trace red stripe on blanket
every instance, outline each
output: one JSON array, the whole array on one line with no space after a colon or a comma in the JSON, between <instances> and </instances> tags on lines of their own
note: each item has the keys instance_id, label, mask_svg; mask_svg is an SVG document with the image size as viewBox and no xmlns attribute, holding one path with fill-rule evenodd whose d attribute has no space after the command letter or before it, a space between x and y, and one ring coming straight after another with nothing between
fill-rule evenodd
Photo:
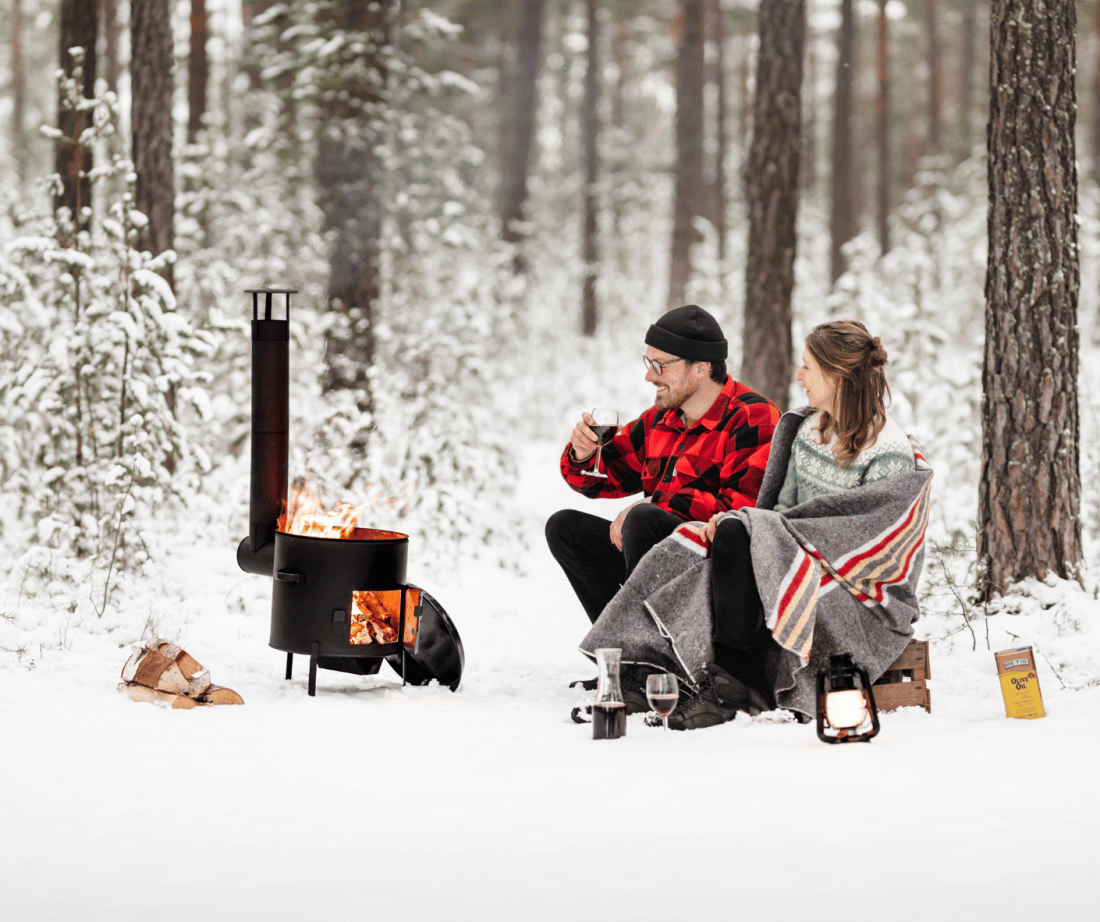
<instances>
[{"instance_id":1,"label":"red stripe on blanket","mask_svg":"<svg viewBox=\"0 0 1100 922\"><path fill-rule=\"evenodd\" d=\"M789 584L787 590L779 601L777 618L775 626L772 630L773 634L779 632L790 613L789 609L794 597L804 583L812 566L809 555L803 552L803 558L794 577Z\"/></svg>"},{"instance_id":2,"label":"red stripe on blanket","mask_svg":"<svg viewBox=\"0 0 1100 922\"><path fill-rule=\"evenodd\" d=\"M842 576L846 577L855 569L862 566L867 560L879 557L883 549L892 544L900 534L904 533L912 523L917 514L917 510L924 496L924 492L911 506L904 520L890 531L884 534L878 543L845 563L838 571Z\"/></svg>"}]
</instances>

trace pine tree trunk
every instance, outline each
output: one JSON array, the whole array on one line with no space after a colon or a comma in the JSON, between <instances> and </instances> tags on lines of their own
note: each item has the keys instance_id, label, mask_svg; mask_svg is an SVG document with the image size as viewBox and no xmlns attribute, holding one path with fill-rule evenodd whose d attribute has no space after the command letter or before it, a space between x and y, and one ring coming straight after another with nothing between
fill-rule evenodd
<instances>
[{"instance_id":1,"label":"pine tree trunk","mask_svg":"<svg viewBox=\"0 0 1100 922\"><path fill-rule=\"evenodd\" d=\"M683 27L677 62L676 155L674 205L669 288L666 309L672 309L684 303L686 289L692 274L691 248L695 241L694 217L701 211L703 180L704 0L681 0Z\"/></svg>"},{"instance_id":2,"label":"pine tree trunk","mask_svg":"<svg viewBox=\"0 0 1100 922\"><path fill-rule=\"evenodd\" d=\"M715 46L715 56L713 80L715 85L716 108L715 129L715 163L712 196L714 221L716 230L719 264L724 266L727 248L727 191L726 160L728 153L727 87L726 62L726 33L721 0L711 0L711 20L713 24L713 38Z\"/></svg>"},{"instance_id":3,"label":"pine tree trunk","mask_svg":"<svg viewBox=\"0 0 1100 922\"><path fill-rule=\"evenodd\" d=\"M845 267L842 247L856 234L855 199L853 168L852 118L855 59L855 30L853 0L841 0L841 23L837 38L838 53L832 143L831 211L830 222L831 252L831 283L835 282L843 274Z\"/></svg>"},{"instance_id":4,"label":"pine tree trunk","mask_svg":"<svg viewBox=\"0 0 1100 922\"><path fill-rule=\"evenodd\" d=\"M982 474L979 484L979 559L986 572L981 588L984 598L1001 593L1021 579L1053 574L1072 579L1082 558L1080 511L1077 306L1079 283L1076 218L1077 180L1075 165L1075 3L1071 0L993 0L991 30L989 152L989 238L986 291Z\"/></svg>"},{"instance_id":5,"label":"pine tree trunk","mask_svg":"<svg viewBox=\"0 0 1100 922\"><path fill-rule=\"evenodd\" d=\"M817 68L818 58L815 49L815 41L805 41L804 83L807 89L803 96L802 153L800 161L800 185L803 192L808 194L814 189L817 180L818 130L817 105ZM812 8L812 0L807 0L808 16Z\"/></svg>"},{"instance_id":6,"label":"pine tree trunk","mask_svg":"<svg viewBox=\"0 0 1100 922\"><path fill-rule=\"evenodd\" d=\"M318 149L316 168L324 231L334 232L329 257L328 306L339 317L326 330L324 391L341 389L358 391L360 409L369 410L373 403L368 386L368 372L375 358L375 314L381 291L382 198L383 166L377 151L384 139L383 121L388 73L386 58L396 0L346 0L324 7L321 22L331 31L349 36L349 50L357 34L365 51L352 51L336 65L345 69L332 76L319 104Z\"/></svg>"},{"instance_id":7,"label":"pine tree trunk","mask_svg":"<svg viewBox=\"0 0 1100 922\"><path fill-rule=\"evenodd\" d=\"M593 337L596 330L598 315L596 288L598 276L598 243L597 238L598 210L597 197L599 120L598 110L601 80L600 73L600 33L597 0L586 0L588 40L588 48L583 109L585 180L583 196L583 258L584 272L582 302L582 334Z\"/></svg>"},{"instance_id":8,"label":"pine tree trunk","mask_svg":"<svg viewBox=\"0 0 1100 922\"><path fill-rule=\"evenodd\" d=\"M541 38L545 0L522 0L515 42L516 50L509 89L509 110L506 125L500 200L501 234L505 242L518 243L523 237L522 228L534 142L537 99L537 79L541 61ZM520 259L515 266L522 270L523 263Z\"/></svg>"},{"instance_id":9,"label":"pine tree trunk","mask_svg":"<svg viewBox=\"0 0 1100 922\"><path fill-rule=\"evenodd\" d=\"M876 36L876 62L877 84L876 111L876 144L878 156L877 195L877 224L881 255L886 255L890 248L889 220L890 210L891 163L889 139L889 96L890 92L888 38L887 0L878 0L878 14Z\"/></svg>"},{"instance_id":10,"label":"pine tree trunk","mask_svg":"<svg viewBox=\"0 0 1100 922\"><path fill-rule=\"evenodd\" d=\"M26 182L25 155L25 77L23 53L23 44L24 24L22 8L22 0L13 0L11 31L11 52L12 96L11 150L15 160L18 179L21 189Z\"/></svg>"},{"instance_id":11,"label":"pine tree trunk","mask_svg":"<svg viewBox=\"0 0 1100 922\"><path fill-rule=\"evenodd\" d=\"M194 144L203 128L204 118L207 108L207 89L209 74L207 51L207 21L206 0L191 0L190 37L188 68L188 97L189 111L187 131L187 140L189 144Z\"/></svg>"},{"instance_id":12,"label":"pine tree trunk","mask_svg":"<svg viewBox=\"0 0 1100 922\"><path fill-rule=\"evenodd\" d=\"M1092 159L1091 170L1093 181L1100 185L1100 0L1094 1L1093 38L1095 44L1093 81L1091 99L1091 155Z\"/></svg>"},{"instance_id":13,"label":"pine tree trunk","mask_svg":"<svg viewBox=\"0 0 1100 922\"><path fill-rule=\"evenodd\" d=\"M937 0L926 0L928 51L928 131L925 154L933 156L938 155L942 150L942 76Z\"/></svg>"},{"instance_id":14,"label":"pine tree trunk","mask_svg":"<svg viewBox=\"0 0 1100 922\"><path fill-rule=\"evenodd\" d=\"M119 21L119 0L99 0L99 5L104 41L105 64L104 73L108 90L117 94L120 74L121 70L119 50L121 27Z\"/></svg>"},{"instance_id":15,"label":"pine tree trunk","mask_svg":"<svg viewBox=\"0 0 1100 922\"><path fill-rule=\"evenodd\" d=\"M791 297L794 285L801 117L801 91L805 34L805 0L762 0L760 8L760 35L753 117L754 128L748 166L749 230L744 321L744 341L741 380L772 399L782 410L786 410L792 377Z\"/></svg>"},{"instance_id":16,"label":"pine tree trunk","mask_svg":"<svg viewBox=\"0 0 1100 922\"><path fill-rule=\"evenodd\" d=\"M80 143L80 135L90 124L88 113L67 110L59 98L58 127L63 137L57 143L55 153L55 171L61 178L63 189L54 199L54 208L67 207L78 221L80 209L91 205L91 187L89 175L93 165L93 152L91 146ZM83 96L91 99L94 95L96 68L97 20L95 5L87 0L62 0L60 7L60 39L59 56L60 66L67 76L72 76L73 62L68 50L74 47L83 47Z\"/></svg>"},{"instance_id":17,"label":"pine tree trunk","mask_svg":"<svg viewBox=\"0 0 1100 922\"><path fill-rule=\"evenodd\" d=\"M132 139L133 159L136 175L136 207L149 219L139 238L139 246L155 255L174 248L174 173L172 143L173 43L169 0L131 0L131 33ZM171 267L167 267L166 277L173 282Z\"/></svg>"},{"instance_id":18,"label":"pine tree trunk","mask_svg":"<svg viewBox=\"0 0 1100 922\"><path fill-rule=\"evenodd\" d=\"M963 9L962 38L962 52L960 84L959 139L959 162L970 157L974 134L972 124L975 96L974 90L978 35L976 6L974 2L965 2Z\"/></svg>"}]
</instances>

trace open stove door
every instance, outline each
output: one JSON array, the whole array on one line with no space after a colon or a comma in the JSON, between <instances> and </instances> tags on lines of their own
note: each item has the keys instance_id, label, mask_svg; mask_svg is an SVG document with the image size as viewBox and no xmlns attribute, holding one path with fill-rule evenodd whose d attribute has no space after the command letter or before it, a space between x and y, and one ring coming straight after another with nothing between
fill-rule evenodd
<instances>
[{"instance_id":1,"label":"open stove door","mask_svg":"<svg viewBox=\"0 0 1100 922\"><path fill-rule=\"evenodd\" d=\"M402 651L386 657L386 661L409 684L420 686L435 680L454 691L458 688L464 667L464 648L458 632L442 605L423 589L409 584L409 589L420 589L420 601L414 613L417 620L415 644L403 646Z\"/></svg>"}]
</instances>

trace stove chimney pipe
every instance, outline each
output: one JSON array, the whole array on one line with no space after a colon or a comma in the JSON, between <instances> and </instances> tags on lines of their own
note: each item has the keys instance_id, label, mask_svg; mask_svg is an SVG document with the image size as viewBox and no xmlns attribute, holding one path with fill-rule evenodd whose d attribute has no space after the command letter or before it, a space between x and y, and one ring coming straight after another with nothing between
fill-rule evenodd
<instances>
[{"instance_id":1,"label":"stove chimney pipe","mask_svg":"<svg viewBox=\"0 0 1100 922\"><path fill-rule=\"evenodd\" d=\"M278 517L286 510L288 471L289 308L291 296L297 290L277 289L246 290L253 296L252 345L252 419L249 535L237 547L237 560L242 571L272 577L274 568L274 543ZM281 320L272 319L272 301L275 294L286 295L286 318ZM264 317L260 318L259 297L265 295Z\"/></svg>"}]
</instances>

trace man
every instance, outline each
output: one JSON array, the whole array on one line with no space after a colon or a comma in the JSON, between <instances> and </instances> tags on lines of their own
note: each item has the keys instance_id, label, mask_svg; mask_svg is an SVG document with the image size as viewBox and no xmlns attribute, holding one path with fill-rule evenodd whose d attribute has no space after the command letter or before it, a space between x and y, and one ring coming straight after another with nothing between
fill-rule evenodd
<instances>
[{"instance_id":1,"label":"man","mask_svg":"<svg viewBox=\"0 0 1100 922\"><path fill-rule=\"evenodd\" d=\"M668 312L649 328L646 337L645 378L656 387L655 405L624 427L602 449L601 468L607 479L589 475L597 445L590 414L584 413L561 457L561 471L568 485L588 497L621 497L641 492L645 497L619 514L613 521L574 510L557 511L546 523L546 537L552 553L563 568L590 620L594 622L646 552L686 521L708 521L715 513L755 505L779 411L771 401L726 375L728 345L716 320L698 305L686 305Z\"/></svg>"}]
</instances>

